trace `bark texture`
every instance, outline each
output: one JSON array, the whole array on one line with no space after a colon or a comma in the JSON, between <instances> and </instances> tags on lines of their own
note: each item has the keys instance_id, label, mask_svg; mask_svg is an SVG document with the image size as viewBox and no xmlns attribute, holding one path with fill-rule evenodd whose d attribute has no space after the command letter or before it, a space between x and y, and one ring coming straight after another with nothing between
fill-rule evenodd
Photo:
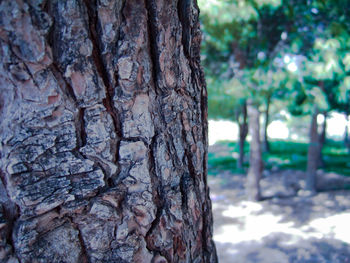
<instances>
[{"instance_id":1,"label":"bark texture","mask_svg":"<svg viewBox=\"0 0 350 263\"><path fill-rule=\"evenodd\" d=\"M250 103L248 105L249 127L249 131L251 136L250 151L250 155L249 164L250 164L247 177L247 194L250 200L257 201L261 200L260 181L262 174L263 167L261 147L260 134L260 123L259 121L260 117L260 113L256 106Z\"/></svg>"},{"instance_id":2,"label":"bark texture","mask_svg":"<svg viewBox=\"0 0 350 263\"><path fill-rule=\"evenodd\" d=\"M315 108L311 118L310 132L309 133L310 138L308 150L307 168L306 179L306 190L313 192L317 191L316 190L316 182L317 170L319 162L320 152L321 148L320 147L320 143L318 131L317 117L319 113L319 112L316 106Z\"/></svg>"},{"instance_id":3,"label":"bark texture","mask_svg":"<svg viewBox=\"0 0 350 263\"><path fill-rule=\"evenodd\" d=\"M137 0L97 0L38 1L30 0L5 0L0 2L0 176L0 262L101 262L216 262L216 253L212 238L212 219L208 188L206 181L207 167L207 95L199 58L200 34L196 1Z\"/></svg>"}]
</instances>

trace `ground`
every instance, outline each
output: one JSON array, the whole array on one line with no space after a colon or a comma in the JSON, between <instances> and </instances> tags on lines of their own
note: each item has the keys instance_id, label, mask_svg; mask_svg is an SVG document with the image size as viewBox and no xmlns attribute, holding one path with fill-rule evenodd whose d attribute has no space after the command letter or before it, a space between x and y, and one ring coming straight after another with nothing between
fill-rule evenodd
<instances>
[{"instance_id":1,"label":"ground","mask_svg":"<svg viewBox=\"0 0 350 263\"><path fill-rule=\"evenodd\" d=\"M265 171L261 184L264 200L259 202L248 201L244 190L245 174L234 174L229 171L220 171L208 177L213 207L214 223L214 239L216 243L220 263L263 263L312 262L343 263L350 262L350 230L349 226L350 218L350 191L345 189L350 183L350 178L338 174L319 171L318 176L318 193L310 196L307 192L302 191L305 175L303 171L293 170Z\"/></svg>"}]
</instances>

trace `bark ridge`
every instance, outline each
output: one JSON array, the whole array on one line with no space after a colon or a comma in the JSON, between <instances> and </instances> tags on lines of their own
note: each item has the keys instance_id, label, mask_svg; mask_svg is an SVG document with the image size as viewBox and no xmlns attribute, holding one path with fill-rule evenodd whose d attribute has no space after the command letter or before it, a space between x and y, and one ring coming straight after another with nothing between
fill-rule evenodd
<instances>
[{"instance_id":1,"label":"bark ridge","mask_svg":"<svg viewBox=\"0 0 350 263\"><path fill-rule=\"evenodd\" d=\"M207 172L207 94L199 57L200 37L197 3L192 0L169 1L165 0L95 0L40 1L28 0L5 0L0 3L0 173L0 262L217 262L213 240L211 206L206 178Z\"/></svg>"}]
</instances>

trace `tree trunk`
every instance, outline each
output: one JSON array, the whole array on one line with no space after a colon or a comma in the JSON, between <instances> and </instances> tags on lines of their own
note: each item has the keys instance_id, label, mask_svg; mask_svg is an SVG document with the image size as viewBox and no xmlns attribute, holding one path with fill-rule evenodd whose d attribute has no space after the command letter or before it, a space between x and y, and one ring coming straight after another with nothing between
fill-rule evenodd
<instances>
[{"instance_id":1,"label":"tree trunk","mask_svg":"<svg viewBox=\"0 0 350 263\"><path fill-rule=\"evenodd\" d=\"M239 134L239 157L237 163L237 169L243 169L244 159L244 146L246 138L248 133L247 114L247 105L245 102L242 107L242 121L239 120L239 118L238 117Z\"/></svg>"},{"instance_id":2,"label":"tree trunk","mask_svg":"<svg viewBox=\"0 0 350 263\"><path fill-rule=\"evenodd\" d=\"M319 136L319 158L318 163L319 161L318 167L324 168L325 167L325 163L323 157L322 150L326 141L326 137L327 121L327 112L324 112L322 113L324 117L324 121L321 127L322 127L322 129Z\"/></svg>"},{"instance_id":3,"label":"tree trunk","mask_svg":"<svg viewBox=\"0 0 350 263\"><path fill-rule=\"evenodd\" d=\"M350 152L350 145L349 130L349 114L347 113L345 114L346 122L344 134L344 142L345 146L348 150L349 154Z\"/></svg>"},{"instance_id":4,"label":"tree trunk","mask_svg":"<svg viewBox=\"0 0 350 263\"><path fill-rule=\"evenodd\" d=\"M247 194L250 200L257 201L261 199L260 186L260 181L262 173L263 166L261 150L260 133L260 122L259 124L260 113L256 106L249 103L248 105L249 131L251 136L250 151L250 162L249 160L250 166L248 171L247 180Z\"/></svg>"},{"instance_id":5,"label":"tree trunk","mask_svg":"<svg viewBox=\"0 0 350 263\"><path fill-rule=\"evenodd\" d=\"M0 5L0 57L0 173L0 262L62 262L217 262L215 248L212 238L212 216L207 181L207 94L199 57L200 37L197 5L195 1L133 0L119 1L56 0L44 1L3 0Z\"/></svg>"},{"instance_id":6,"label":"tree trunk","mask_svg":"<svg viewBox=\"0 0 350 263\"><path fill-rule=\"evenodd\" d=\"M310 137L309 145L308 150L307 171L306 178L306 190L313 192L317 191L316 190L316 177L319 157L320 155L320 147L317 122L318 110L316 106L312 115L309 135Z\"/></svg>"},{"instance_id":7,"label":"tree trunk","mask_svg":"<svg viewBox=\"0 0 350 263\"><path fill-rule=\"evenodd\" d=\"M264 113L265 115L264 121L263 136L263 143L262 148L263 146L263 152L269 152L270 150L270 148L268 140L268 135L267 130L269 122L269 114L270 102L270 98L268 98L266 104L266 109Z\"/></svg>"}]
</instances>

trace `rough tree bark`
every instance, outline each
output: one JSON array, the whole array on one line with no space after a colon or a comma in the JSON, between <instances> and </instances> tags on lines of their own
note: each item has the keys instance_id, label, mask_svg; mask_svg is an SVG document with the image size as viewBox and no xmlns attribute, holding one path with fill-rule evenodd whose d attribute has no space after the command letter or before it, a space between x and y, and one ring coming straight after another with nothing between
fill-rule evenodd
<instances>
[{"instance_id":1,"label":"rough tree bark","mask_svg":"<svg viewBox=\"0 0 350 263\"><path fill-rule=\"evenodd\" d=\"M262 175L263 166L261 149L260 132L260 123L259 121L260 117L260 113L256 105L255 105L248 101L248 108L249 128L249 132L251 136L250 151L250 155L249 164L250 164L247 176L247 187L246 185L247 194L250 200L257 201L261 200L260 184L260 180Z\"/></svg>"},{"instance_id":2,"label":"rough tree bark","mask_svg":"<svg viewBox=\"0 0 350 263\"><path fill-rule=\"evenodd\" d=\"M247 113L247 106L246 101L242 106L242 108L240 112L239 111L236 117L238 123L239 131L239 143L238 141L239 147L239 157L237 161L237 168L239 169L243 169L244 159L244 146L248 132Z\"/></svg>"},{"instance_id":3,"label":"rough tree bark","mask_svg":"<svg viewBox=\"0 0 350 263\"><path fill-rule=\"evenodd\" d=\"M207 97L204 79L199 60L200 36L197 1L133 0L103 0L99 1L77 0L60 1L4 0L0 2L0 167L1 171L0 194L0 262L100 262L217 262L216 253L212 238L212 217L207 182Z\"/></svg>"},{"instance_id":4,"label":"rough tree bark","mask_svg":"<svg viewBox=\"0 0 350 263\"><path fill-rule=\"evenodd\" d=\"M316 182L317 170L319 162L320 150L320 144L318 130L317 117L319 113L317 106L315 106L313 112L311 119L310 131L309 132L310 139L309 143L307 161L306 184L306 190L313 192L317 191L316 190Z\"/></svg>"}]
</instances>

